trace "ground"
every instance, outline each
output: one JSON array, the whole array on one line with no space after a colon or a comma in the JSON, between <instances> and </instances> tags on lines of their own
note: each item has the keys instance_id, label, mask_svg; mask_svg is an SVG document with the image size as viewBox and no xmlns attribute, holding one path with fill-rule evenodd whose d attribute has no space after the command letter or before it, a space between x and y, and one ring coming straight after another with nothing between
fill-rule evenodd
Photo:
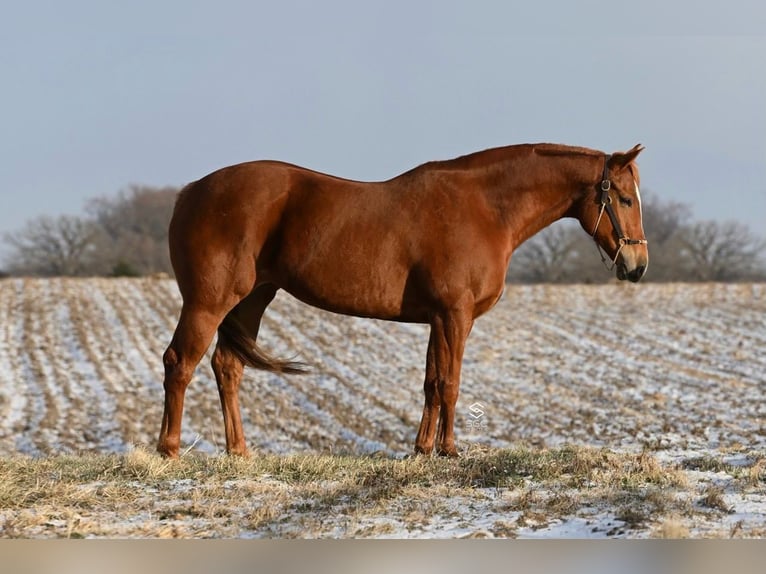
<instances>
[{"instance_id":1,"label":"ground","mask_svg":"<svg viewBox=\"0 0 766 574\"><path fill-rule=\"evenodd\" d=\"M766 531L766 408L761 399L766 381L766 285L613 284L598 286L509 286L498 306L476 322L466 350L456 428L461 461L409 459L422 406L422 377L428 333L426 327L351 318L316 311L280 293L263 320L262 344L274 353L312 364L311 375L286 377L249 371L241 393L245 430L254 458L235 467L222 456L222 420L208 353L187 393L183 436L186 457L174 468L152 454L162 410L162 354L175 325L181 299L172 279L7 279L0 282L0 452L6 490L0 493L0 534L7 536L206 536L535 537L762 536ZM584 459L575 469L518 470L526 456L535 460ZM34 499L23 498L30 477L50 490L74 488L80 498L61 493L59 508L42 487ZM266 461L314 469L296 477L263 466ZM384 489L358 475L388 476ZM134 477L129 469L138 464L152 470ZM492 465L506 473L498 480Z\"/></svg>"}]
</instances>

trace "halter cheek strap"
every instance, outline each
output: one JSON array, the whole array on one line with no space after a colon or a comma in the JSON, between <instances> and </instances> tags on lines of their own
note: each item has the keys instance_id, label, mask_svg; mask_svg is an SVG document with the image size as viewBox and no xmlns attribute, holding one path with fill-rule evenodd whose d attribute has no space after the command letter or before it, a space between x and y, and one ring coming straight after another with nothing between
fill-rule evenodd
<instances>
[{"instance_id":1,"label":"halter cheek strap","mask_svg":"<svg viewBox=\"0 0 766 574\"><path fill-rule=\"evenodd\" d=\"M608 176L608 163L611 156L608 153L605 157L604 166L600 188L601 192L600 197L600 211L593 231L591 234L595 242L603 263L611 271L615 265L622 248L626 245L648 244L646 239L632 239L623 234L622 228L617 218L612 205L612 199L609 193L611 186L611 182ZM618 238L618 249L613 259L610 260L604 253L595 238L600 222L605 210L610 220L614 230ZM611 261L611 267L606 263Z\"/></svg>"}]
</instances>

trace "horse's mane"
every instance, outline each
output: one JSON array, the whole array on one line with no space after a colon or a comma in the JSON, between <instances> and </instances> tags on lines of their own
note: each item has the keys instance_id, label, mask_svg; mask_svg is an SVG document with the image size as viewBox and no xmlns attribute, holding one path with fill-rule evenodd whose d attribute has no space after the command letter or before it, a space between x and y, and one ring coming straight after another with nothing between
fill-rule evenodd
<instances>
[{"instance_id":1,"label":"horse's mane","mask_svg":"<svg viewBox=\"0 0 766 574\"><path fill-rule=\"evenodd\" d=\"M594 156L603 156L603 152L595 150L589 148L559 144L542 143L540 144L535 144L532 146L535 153L540 155L555 156L581 155Z\"/></svg>"},{"instance_id":2,"label":"horse's mane","mask_svg":"<svg viewBox=\"0 0 766 574\"><path fill-rule=\"evenodd\" d=\"M571 146L562 144L542 143L534 144L520 144L491 148L444 160L429 161L409 171L413 171L425 168L447 170L463 169L480 165L488 165L506 161L510 158L525 153L533 153L546 156L578 156L585 155L591 157L604 156L603 152L583 147Z\"/></svg>"}]
</instances>

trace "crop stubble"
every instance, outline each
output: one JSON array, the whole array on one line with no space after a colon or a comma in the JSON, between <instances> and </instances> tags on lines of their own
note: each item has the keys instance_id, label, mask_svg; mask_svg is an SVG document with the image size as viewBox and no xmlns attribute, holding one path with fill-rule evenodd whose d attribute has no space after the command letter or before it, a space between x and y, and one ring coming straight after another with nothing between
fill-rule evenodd
<instances>
[{"instance_id":1,"label":"crop stubble","mask_svg":"<svg viewBox=\"0 0 766 574\"><path fill-rule=\"evenodd\" d=\"M641 491L640 504L622 500L623 492L602 497L620 528L639 527L654 511L665 518L654 526L655 536L704 532L687 519L663 516L662 507L682 515L713 507L719 514L733 513L737 504L761 504L763 493L766 407L762 400L766 379L766 285L611 284L599 286L509 286L498 306L476 322L466 351L456 427L459 447L482 458L475 444L501 448L562 449L567 445L636 455L645 452L671 469L680 469L695 486L685 499L657 489ZM162 352L171 337L181 299L172 279L8 279L0 281L0 456L129 455L136 445L152 450L162 410ZM272 352L306 361L314 367L308 376L291 377L248 371L241 392L246 437L259 455L299 456L321 454L402 456L411 450L422 404L422 375L428 327L343 317L319 311L280 294L264 318L260 342ZM577 520L590 521L588 491L560 487L546 491L529 484L492 503L515 513L516 520L498 520L495 535L514 535L541 514L579 513ZM209 364L212 345L188 389L182 439L191 452L221 453L222 425L215 383ZM353 527L307 523L280 530L262 507L252 507L246 519L254 531L267 523L266 535L299 534L316 526L318 535L400 535L403 530L373 513L354 515ZM409 496L374 503L391 511L401 505L400 519L411 532L429 532L426 524L434 513L464 516L445 501L422 510L422 493L407 491ZM322 481L301 486L305 509L329 496ZM735 514L729 529L738 535L763 535L760 518L750 527ZM281 482L272 493L283 505L292 506ZM460 490L459 501L484 508L473 495ZM479 401L484 414L477 422L467 407ZM190 535L205 535L190 523L175 522ZM456 487L435 483L434 490L448 496ZM186 513L209 503L187 499ZM736 492L727 489L731 479L742 487Z\"/></svg>"},{"instance_id":2,"label":"crop stubble","mask_svg":"<svg viewBox=\"0 0 766 574\"><path fill-rule=\"evenodd\" d=\"M507 446L521 442L541 446L569 443L616 448L694 449L763 448L766 432L762 394L766 376L766 307L763 285L645 285L635 286L509 286L499 305L476 322L466 351L457 421L458 441ZM170 338L181 301L172 280L150 279L17 279L0 281L0 453L38 454L124 451L132 444L153 444L162 405L162 353ZM247 436L253 448L266 452L409 453L422 404L422 374L428 328L346 317L318 311L281 294L266 313L261 335L262 344L274 353L296 357L314 366L309 376L288 377L248 371L241 394ZM183 441L207 452L220 452L222 424L208 351L187 392ZM473 423L467 406L480 401L485 414L478 425Z\"/></svg>"}]
</instances>

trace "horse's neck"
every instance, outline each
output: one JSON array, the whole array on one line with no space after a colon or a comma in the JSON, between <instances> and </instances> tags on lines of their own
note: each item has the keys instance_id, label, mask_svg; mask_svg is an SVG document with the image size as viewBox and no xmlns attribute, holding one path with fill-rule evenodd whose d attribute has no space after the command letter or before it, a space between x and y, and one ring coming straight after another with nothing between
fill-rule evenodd
<instances>
[{"instance_id":1,"label":"horse's neck","mask_svg":"<svg viewBox=\"0 0 766 574\"><path fill-rule=\"evenodd\" d=\"M524 172L523 166L516 174L510 169L505 180L488 187L488 195L493 201L499 216L505 222L513 249L543 229L561 218L575 216L575 204L581 196L584 183L596 178L589 173L596 167L587 163L583 165L582 173L572 170L571 163L564 168L555 166L562 158L543 158L547 165L529 165L530 170L540 169L531 179L532 185L519 174Z\"/></svg>"},{"instance_id":2,"label":"horse's neck","mask_svg":"<svg viewBox=\"0 0 766 574\"><path fill-rule=\"evenodd\" d=\"M514 249L519 245L543 229L566 216L570 211L574 203L574 189L571 194L564 196L546 197L540 192L526 194L533 196L522 200L525 204L532 205L533 207L513 217L510 228L511 242Z\"/></svg>"}]
</instances>

